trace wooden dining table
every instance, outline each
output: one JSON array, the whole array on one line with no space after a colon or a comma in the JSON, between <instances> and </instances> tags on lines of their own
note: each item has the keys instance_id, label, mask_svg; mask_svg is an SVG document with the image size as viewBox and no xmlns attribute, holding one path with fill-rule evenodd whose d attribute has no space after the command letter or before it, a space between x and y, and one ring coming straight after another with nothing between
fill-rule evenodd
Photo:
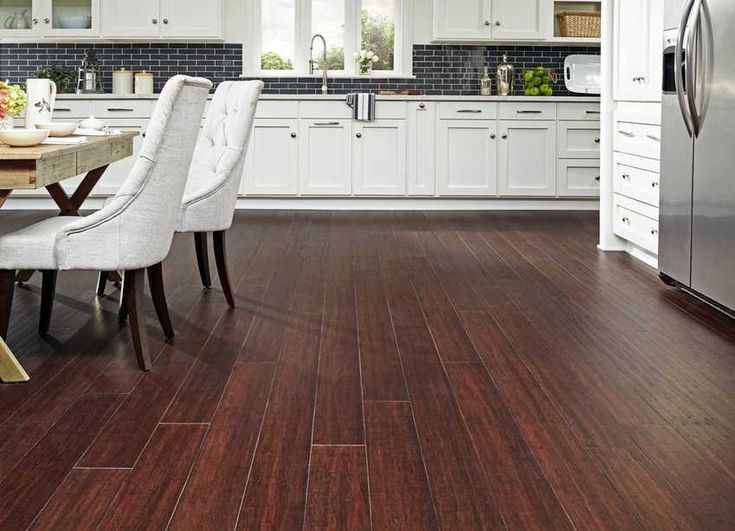
<instances>
[{"instance_id":1,"label":"wooden dining table","mask_svg":"<svg viewBox=\"0 0 735 531\"><path fill-rule=\"evenodd\" d=\"M136 132L125 132L118 134L87 137L87 141L79 144L50 145L44 144L32 147L20 148L0 144L0 209L14 191L25 191L45 188L58 207L60 216L79 216L79 210L103 175L109 165L133 155L134 138L140 134ZM7 383L29 382L29 376L2 337L0 337L0 381ZM72 194L68 195L60 183L80 175L85 175ZM24 281L33 272L22 272Z\"/></svg>"}]
</instances>

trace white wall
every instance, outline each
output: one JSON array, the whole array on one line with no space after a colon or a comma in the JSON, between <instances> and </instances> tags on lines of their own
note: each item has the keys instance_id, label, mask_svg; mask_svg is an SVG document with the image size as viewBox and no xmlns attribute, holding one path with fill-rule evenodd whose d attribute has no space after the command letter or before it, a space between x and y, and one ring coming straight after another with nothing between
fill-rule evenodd
<instances>
[{"instance_id":1,"label":"white wall","mask_svg":"<svg viewBox=\"0 0 735 531\"><path fill-rule=\"evenodd\" d=\"M227 42L242 43L244 39L245 35L244 29L246 25L244 18L244 3L252 0L225 0L225 37ZM414 4L414 43L421 44L429 43L431 39L432 25L432 0L413 0Z\"/></svg>"}]
</instances>

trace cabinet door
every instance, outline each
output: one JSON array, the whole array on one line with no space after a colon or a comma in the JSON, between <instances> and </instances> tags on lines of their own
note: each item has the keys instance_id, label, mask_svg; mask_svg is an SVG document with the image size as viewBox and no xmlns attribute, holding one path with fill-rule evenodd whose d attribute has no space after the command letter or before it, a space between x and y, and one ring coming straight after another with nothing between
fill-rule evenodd
<instances>
[{"instance_id":1,"label":"cabinet door","mask_svg":"<svg viewBox=\"0 0 735 531\"><path fill-rule=\"evenodd\" d=\"M501 137L499 151L499 170L500 194L507 196L556 196L556 126L555 122L533 121L500 121L499 128Z\"/></svg>"},{"instance_id":2,"label":"cabinet door","mask_svg":"<svg viewBox=\"0 0 735 531\"><path fill-rule=\"evenodd\" d=\"M352 156L353 194L358 195L385 195L398 196L406 194L406 127L405 120L381 120L373 122L354 124L353 129L353 151Z\"/></svg>"},{"instance_id":3,"label":"cabinet door","mask_svg":"<svg viewBox=\"0 0 735 531\"><path fill-rule=\"evenodd\" d=\"M3 38L26 38L37 37L41 35L43 27L43 18L45 16L45 4L44 0L0 0L0 33Z\"/></svg>"},{"instance_id":4,"label":"cabinet door","mask_svg":"<svg viewBox=\"0 0 735 531\"><path fill-rule=\"evenodd\" d=\"M407 171L408 175L408 194L414 196L433 196L436 190L435 181L435 126L436 104L432 102L412 103L409 106L408 137L407 135L408 151Z\"/></svg>"},{"instance_id":5,"label":"cabinet door","mask_svg":"<svg viewBox=\"0 0 735 531\"><path fill-rule=\"evenodd\" d=\"M599 122L582 121L562 121L558 123L558 133L557 137L559 158L581 158L600 159L600 126Z\"/></svg>"},{"instance_id":6,"label":"cabinet door","mask_svg":"<svg viewBox=\"0 0 735 531\"><path fill-rule=\"evenodd\" d=\"M490 6L490 0L434 0L434 40L457 40L461 41L474 40L486 40L491 37Z\"/></svg>"},{"instance_id":7,"label":"cabinet door","mask_svg":"<svg viewBox=\"0 0 735 531\"><path fill-rule=\"evenodd\" d=\"M94 37L100 35L100 9L99 0L48 0L43 18L44 36L55 37Z\"/></svg>"},{"instance_id":8,"label":"cabinet door","mask_svg":"<svg viewBox=\"0 0 735 531\"><path fill-rule=\"evenodd\" d=\"M447 196L494 196L497 192L497 153L496 122L481 120L439 120L437 155L438 159L438 179L439 194Z\"/></svg>"},{"instance_id":9,"label":"cabinet door","mask_svg":"<svg viewBox=\"0 0 735 531\"><path fill-rule=\"evenodd\" d=\"M161 30L159 4L159 0L127 0L123 2L102 1L102 31L103 37L123 38L128 37L159 37Z\"/></svg>"},{"instance_id":10,"label":"cabinet door","mask_svg":"<svg viewBox=\"0 0 735 531\"><path fill-rule=\"evenodd\" d=\"M299 182L299 192L304 195L351 195L351 144L352 140L350 120L302 120L300 125Z\"/></svg>"},{"instance_id":11,"label":"cabinet door","mask_svg":"<svg viewBox=\"0 0 735 531\"><path fill-rule=\"evenodd\" d=\"M615 44L614 65L614 99L618 101L661 101L662 67L663 0L620 0L615 4L614 39Z\"/></svg>"},{"instance_id":12,"label":"cabinet door","mask_svg":"<svg viewBox=\"0 0 735 531\"><path fill-rule=\"evenodd\" d=\"M251 136L246 158L242 191L245 195L296 195L298 183L298 120L256 119Z\"/></svg>"},{"instance_id":13,"label":"cabinet door","mask_svg":"<svg viewBox=\"0 0 735 531\"><path fill-rule=\"evenodd\" d=\"M219 39L223 37L221 28L223 20L222 0L209 0L205 3L198 0L161 0L161 32L164 37L191 38L206 38Z\"/></svg>"},{"instance_id":14,"label":"cabinet door","mask_svg":"<svg viewBox=\"0 0 735 531\"><path fill-rule=\"evenodd\" d=\"M553 2L542 0L492 0L491 10L492 28L492 37L496 39L513 40L542 40L550 37L552 15L551 11Z\"/></svg>"},{"instance_id":15,"label":"cabinet door","mask_svg":"<svg viewBox=\"0 0 735 531\"><path fill-rule=\"evenodd\" d=\"M558 165L558 197L599 197L600 193L600 163L596 160L588 160L584 159L580 160L569 159L567 160L559 160Z\"/></svg>"}]
</instances>

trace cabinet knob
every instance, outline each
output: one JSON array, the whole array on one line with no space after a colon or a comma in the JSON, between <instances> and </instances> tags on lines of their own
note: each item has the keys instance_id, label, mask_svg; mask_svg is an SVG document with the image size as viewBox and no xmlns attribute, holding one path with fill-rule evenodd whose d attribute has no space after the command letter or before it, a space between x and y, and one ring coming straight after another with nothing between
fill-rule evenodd
<instances>
[{"instance_id":1,"label":"cabinet knob","mask_svg":"<svg viewBox=\"0 0 735 531\"><path fill-rule=\"evenodd\" d=\"M359 138L357 139L362 138L362 133L359 133L359 131L356 135L356 137Z\"/></svg>"},{"instance_id":2,"label":"cabinet knob","mask_svg":"<svg viewBox=\"0 0 735 531\"><path fill-rule=\"evenodd\" d=\"M507 139L508 137L508 135L506 134L502 134L501 137L503 139Z\"/></svg>"},{"instance_id":3,"label":"cabinet knob","mask_svg":"<svg viewBox=\"0 0 735 531\"><path fill-rule=\"evenodd\" d=\"M492 139L496 139L496 134L491 134L490 137Z\"/></svg>"},{"instance_id":4,"label":"cabinet knob","mask_svg":"<svg viewBox=\"0 0 735 531\"><path fill-rule=\"evenodd\" d=\"M158 19L154 18L153 20L152 18L152 22L155 26L155 24L158 24Z\"/></svg>"},{"instance_id":5,"label":"cabinet knob","mask_svg":"<svg viewBox=\"0 0 735 531\"><path fill-rule=\"evenodd\" d=\"M651 229L651 231L650 231L653 236L654 234L654 236L658 234L658 230L656 229Z\"/></svg>"},{"instance_id":6,"label":"cabinet knob","mask_svg":"<svg viewBox=\"0 0 735 531\"><path fill-rule=\"evenodd\" d=\"M491 22L489 21L485 21L485 26L490 26L491 24Z\"/></svg>"},{"instance_id":7,"label":"cabinet knob","mask_svg":"<svg viewBox=\"0 0 735 531\"><path fill-rule=\"evenodd\" d=\"M630 178L631 177L627 174L622 174L621 177L623 180L629 180Z\"/></svg>"},{"instance_id":8,"label":"cabinet knob","mask_svg":"<svg viewBox=\"0 0 735 531\"><path fill-rule=\"evenodd\" d=\"M162 20L164 24L169 24L169 19L165 18Z\"/></svg>"},{"instance_id":9,"label":"cabinet knob","mask_svg":"<svg viewBox=\"0 0 735 531\"><path fill-rule=\"evenodd\" d=\"M291 132L290 136L292 137L290 138L295 138L297 137L297 133L293 132Z\"/></svg>"},{"instance_id":10,"label":"cabinet knob","mask_svg":"<svg viewBox=\"0 0 735 531\"><path fill-rule=\"evenodd\" d=\"M424 103L420 103L419 106L420 109L424 109L426 108L426 104Z\"/></svg>"},{"instance_id":11,"label":"cabinet knob","mask_svg":"<svg viewBox=\"0 0 735 531\"><path fill-rule=\"evenodd\" d=\"M599 137L597 138L595 138L594 142L597 144L599 144L601 140Z\"/></svg>"},{"instance_id":12,"label":"cabinet knob","mask_svg":"<svg viewBox=\"0 0 735 531\"><path fill-rule=\"evenodd\" d=\"M48 18L44 18L44 22L45 24L49 24L50 23L50 19Z\"/></svg>"},{"instance_id":13,"label":"cabinet knob","mask_svg":"<svg viewBox=\"0 0 735 531\"><path fill-rule=\"evenodd\" d=\"M502 25L501 21L496 21L495 24L495 26L500 26Z\"/></svg>"},{"instance_id":14,"label":"cabinet knob","mask_svg":"<svg viewBox=\"0 0 735 531\"><path fill-rule=\"evenodd\" d=\"M594 180L599 182L601 179L601 175L600 177L599 175L595 177Z\"/></svg>"},{"instance_id":15,"label":"cabinet knob","mask_svg":"<svg viewBox=\"0 0 735 531\"><path fill-rule=\"evenodd\" d=\"M660 185L660 183L656 182L652 182L652 187L654 188L658 188Z\"/></svg>"},{"instance_id":16,"label":"cabinet knob","mask_svg":"<svg viewBox=\"0 0 735 531\"><path fill-rule=\"evenodd\" d=\"M628 224L630 221L631 220L627 217L623 217L622 220L622 222Z\"/></svg>"},{"instance_id":17,"label":"cabinet knob","mask_svg":"<svg viewBox=\"0 0 735 531\"><path fill-rule=\"evenodd\" d=\"M36 25L40 24L39 23L39 19L35 18L33 20L33 24Z\"/></svg>"}]
</instances>

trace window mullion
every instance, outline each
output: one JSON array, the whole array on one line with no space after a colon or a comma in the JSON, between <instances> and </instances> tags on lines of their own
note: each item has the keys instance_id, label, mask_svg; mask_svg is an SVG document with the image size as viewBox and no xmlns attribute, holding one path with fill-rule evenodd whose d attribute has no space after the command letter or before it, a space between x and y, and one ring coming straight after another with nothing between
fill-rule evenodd
<instances>
[{"instance_id":1,"label":"window mullion","mask_svg":"<svg viewBox=\"0 0 735 531\"><path fill-rule=\"evenodd\" d=\"M360 22L361 0L345 0L345 32L344 36L345 40L344 44L345 48L345 74L351 76L356 75L356 63L353 57L354 52L360 49Z\"/></svg>"},{"instance_id":2,"label":"window mullion","mask_svg":"<svg viewBox=\"0 0 735 531\"><path fill-rule=\"evenodd\" d=\"M311 37L311 0L296 0L295 43L296 48L295 53L295 71L303 73L308 73L309 45Z\"/></svg>"}]
</instances>

